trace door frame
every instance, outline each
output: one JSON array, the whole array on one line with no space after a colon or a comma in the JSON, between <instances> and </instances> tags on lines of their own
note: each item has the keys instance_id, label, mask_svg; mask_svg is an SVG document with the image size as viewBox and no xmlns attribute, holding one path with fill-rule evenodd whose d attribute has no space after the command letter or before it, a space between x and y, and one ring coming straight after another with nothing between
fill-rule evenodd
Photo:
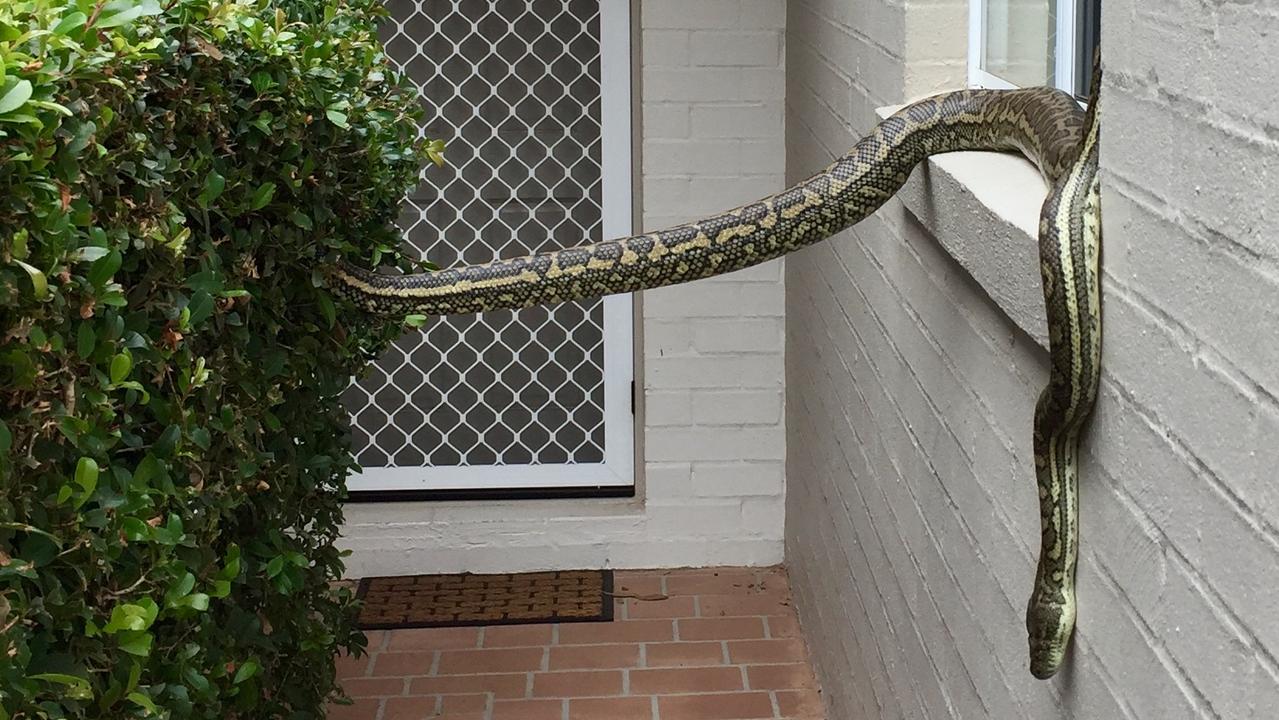
<instances>
[{"instance_id":1,"label":"door frame","mask_svg":"<svg viewBox=\"0 0 1279 720\"><path fill-rule=\"evenodd\" d=\"M632 293L605 297L602 304L603 319L604 457L601 463L471 465L367 468L347 478L350 502L405 500L582 497L630 497L636 493L634 389L635 305ZM633 126L632 91L634 30L630 0L600 0L601 172L602 235L604 239L626 236L633 233Z\"/></svg>"}]
</instances>

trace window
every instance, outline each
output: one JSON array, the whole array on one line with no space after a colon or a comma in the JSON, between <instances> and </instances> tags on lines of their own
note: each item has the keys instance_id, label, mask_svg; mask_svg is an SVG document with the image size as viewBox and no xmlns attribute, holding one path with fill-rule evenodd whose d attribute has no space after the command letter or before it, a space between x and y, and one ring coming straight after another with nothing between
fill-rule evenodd
<instances>
[{"instance_id":1,"label":"window","mask_svg":"<svg viewBox=\"0 0 1279 720\"><path fill-rule=\"evenodd\" d=\"M970 5L970 84L977 87L999 88L1052 85L1085 99L1089 94L1093 55L1099 39L1100 0L973 0Z\"/></svg>"}]
</instances>

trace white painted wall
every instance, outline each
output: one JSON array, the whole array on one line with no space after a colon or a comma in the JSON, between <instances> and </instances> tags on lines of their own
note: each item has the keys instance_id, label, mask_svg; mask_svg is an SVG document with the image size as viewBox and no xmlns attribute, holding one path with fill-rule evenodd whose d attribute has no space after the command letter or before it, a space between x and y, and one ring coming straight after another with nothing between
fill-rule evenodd
<instances>
[{"instance_id":1,"label":"white painted wall","mask_svg":"<svg viewBox=\"0 0 1279 720\"><path fill-rule=\"evenodd\" d=\"M780 260L729 276L643 294L640 381L643 385L638 496L633 500L599 500L354 504L347 507L343 546L354 551L347 564L349 576L415 572L489 572L555 568L768 565L782 561L784 504L783 285ZM782 188L784 179L785 3L778 0L644 0L640 8L642 136L642 223L649 230L743 204Z\"/></svg>"},{"instance_id":2,"label":"white painted wall","mask_svg":"<svg viewBox=\"0 0 1279 720\"><path fill-rule=\"evenodd\" d=\"M1274 222L1279 210L1272 183L1279 174L1275 64L1279 18L1267 3L1155 3L1115 0L1104 5L1102 139L1104 371L1095 421L1085 443L1081 472L1082 550L1079 567L1079 619L1073 647L1063 672L1047 683L1028 675L1024 615L1035 569L1039 524L1031 451L1031 416L1047 372L1047 351L1009 313L1023 294L977 266L1000 261L998 250L949 246L936 229L992 244L1035 241L986 221L987 213L937 180L916 177L901 198L853 231L787 258L788 567L831 718L1274 718L1279 707L1279 505L1275 489L1279 431L1279 253ZM954 88L964 82L963 52L946 46L963 35L965 7L947 0L790 0L788 23L788 165L799 176L849 145L875 122L874 109L931 90L923 72Z\"/></svg>"}]
</instances>

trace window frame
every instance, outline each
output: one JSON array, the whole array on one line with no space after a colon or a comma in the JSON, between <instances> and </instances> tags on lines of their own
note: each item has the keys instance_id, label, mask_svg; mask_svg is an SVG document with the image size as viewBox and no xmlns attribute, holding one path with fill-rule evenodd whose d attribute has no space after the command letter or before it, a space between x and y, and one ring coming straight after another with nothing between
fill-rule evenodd
<instances>
[{"instance_id":1,"label":"window frame","mask_svg":"<svg viewBox=\"0 0 1279 720\"><path fill-rule=\"evenodd\" d=\"M1077 33L1081 4L1078 0L1056 0L1056 18L1054 60L1054 86L1076 96L1077 74L1080 63L1078 56L1080 49ZM988 0L969 0L968 80L970 88L1013 89L1019 86L981 68L985 47L986 25L984 21Z\"/></svg>"}]
</instances>

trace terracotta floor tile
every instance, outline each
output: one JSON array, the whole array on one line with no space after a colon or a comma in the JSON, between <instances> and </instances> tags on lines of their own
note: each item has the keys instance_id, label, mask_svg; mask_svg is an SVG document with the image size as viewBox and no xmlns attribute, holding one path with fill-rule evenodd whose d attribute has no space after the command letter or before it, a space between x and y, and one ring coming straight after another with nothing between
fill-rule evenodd
<instances>
[{"instance_id":1,"label":"terracotta floor tile","mask_svg":"<svg viewBox=\"0 0 1279 720\"><path fill-rule=\"evenodd\" d=\"M562 720L563 714L563 700L555 699L527 699L523 700L496 701L493 706L492 720Z\"/></svg>"},{"instance_id":2,"label":"terracotta floor tile","mask_svg":"<svg viewBox=\"0 0 1279 720\"><path fill-rule=\"evenodd\" d=\"M724 651L722 642L706 641L708 642L688 642L652 643L645 646L646 667L677 667L719 665L723 663Z\"/></svg>"},{"instance_id":3,"label":"terracotta floor tile","mask_svg":"<svg viewBox=\"0 0 1279 720\"><path fill-rule=\"evenodd\" d=\"M475 648L479 646L480 629L476 627L448 627L446 628L413 628L396 630L389 633L386 649L394 651L418 651Z\"/></svg>"},{"instance_id":4,"label":"terracotta floor tile","mask_svg":"<svg viewBox=\"0 0 1279 720\"><path fill-rule=\"evenodd\" d=\"M382 701L378 699L358 699L351 705L329 705L326 715L327 720L372 720L376 718L379 707Z\"/></svg>"},{"instance_id":5,"label":"terracotta floor tile","mask_svg":"<svg viewBox=\"0 0 1279 720\"><path fill-rule=\"evenodd\" d=\"M551 624L532 624L526 625L491 626L483 629L482 645L486 648L534 646L543 646L551 644L555 626Z\"/></svg>"},{"instance_id":6,"label":"terracotta floor tile","mask_svg":"<svg viewBox=\"0 0 1279 720\"><path fill-rule=\"evenodd\" d=\"M647 697L628 697L624 698L574 699L569 702L569 720L648 720L652 719L651 699Z\"/></svg>"},{"instance_id":7,"label":"terracotta floor tile","mask_svg":"<svg viewBox=\"0 0 1279 720\"><path fill-rule=\"evenodd\" d=\"M570 671L537 673L533 675L532 695L536 697L588 697L621 695L624 682L623 673L619 670L605 671Z\"/></svg>"},{"instance_id":8,"label":"terracotta floor tile","mask_svg":"<svg viewBox=\"0 0 1279 720\"><path fill-rule=\"evenodd\" d=\"M677 621L680 640L715 640L756 639L765 637L763 620L758 617L735 617L733 618L686 618Z\"/></svg>"},{"instance_id":9,"label":"terracotta floor tile","mask_svg":"<svg viewBox=\"0 0 1279 720\"><path fill-rule=\"evenodd\" d=\"M668 641L674 638L674 621L669 619L643 619L639 620L617 621L609 623L577 623L560 625L558 641L560 645L597 644L628 642L645 642Z\"/></svg>"},{"instance_id":10,"label":"terracotta floor tile","mask_svg":"<svg viewBox=\"0 0 1279 720\"><path fill-rule=\"evenodd\" d=\"M437 675L481 674L534 671L541 669L545 649L541 647L511 648L443 651L440 656Z\"/></svg>"},{"instance_id":11,"label":"terracotta floor tile","mask_svg":"<svg viewBox=\"0 0 1279 720\"><path fill-rule=\"evenodd\" d=\"M697 616L697 596L677 596L659 600L648 601L631 598L622 601L624 617L630 620L649 618L669 618L692 617Z\"/></svg>"},{"instance_id":12,"label":"terracotta floor tile","mask_svg":"<svg viewBox=\"0 0 1279 720\"><path fill-rule=\"evenodd\" d=\"M406 683L405 677L376 677L343 679L341 683L346 693L353 698L364 698L394 696L404 694Z\"/></svg>"},{"instance_id":13,"label":"terracotta floor tile","mask_svg":"<svg viewBox=\"0 0 1279 720\"><path fill-rule=\"evenodd\" d=\"M660 717L664 720L751 720L774 717L772 701L766 692L747 692L701 695L678 695L658 697Z\"/></svg>"},{"instance_id":14,"label":"terracotta floor tile","mask_svg":"<svg viewBox=\"0 0 1279 720\"><path fill-rule=\"evenodd\" d=\"M400 630L370 633L372 655L362 658L338 657L338 672L357 705L330 708L327 720L651 720L823 720L820 694L812 671L784 572L776 568L706 568L616 572L614 586L618 591L657 599L616 598L614 622L571 623Z\"/></svg>"},{"instance_id":15,"label":"terracotta floor tile","mask_svg":"<svg viewBox=\"0 0 1279 720\"><path fill-rule=\"evenodd\" d=\"M798 691L779 691L775 693L779 709L783 717L792 718L823 718L824 708L819 692L815 690L800 690Z\"/></svg>"},{"instance_id":16,"label":"terracotta floor tile","mask_svg":"<svg viewBox=\"0 0 1279 720\"><path fill-rule=\"evenodd\" d=\"M724 666L722 667L704 667L645 669L630 670L630 693L642 695L667 695L678 694L735 691L744 689L740 667Z\"/></svg>"},{"instance_id":17,"label":"terracotta floor tile","mask_svg":"<svg viewBox=\"0 0 1279 720\"><path fill-rule=\"evenodd\" d=\"M615 644L611 645L589 645L558 647L551 647L548 668L550 670L630 668L638 666L640 657L640 646L636 644Z\"/></svg>"},{"instance_id":18,"label":"terracotta floor tile","mask_svg":"<svg viewBox=\"0 0 1279 720\"><path fill-rule=\"evenodd\" d=\"M807 661L806 652L802 639L794 638L730 641L728 647L730 662L737 664L768 664L802 662Z\"/></svg>"},{"instance_id":19,"label":"terracotta floor tile","mask_svg":"<svg viewBox=\"0 0 1279 720\"><path fill-rule=\"evenodd\" d=\"M792 664L756 665L746 667L749 686L753 690L772 690L815 689L817 685L813 671L808 663L796 663Z\"/></svg>"},{"instance_id":20,"label":"terracotta floor tile","mask_svg":"<svg viewBox=\"0 0 1279 720\"><path fill-rule=\"evenodd\" d=\"M487 674L413 678L410 684L410 694L457 694L490 693L499 699L521 698L526 696L528 674Z\"/></svg>"}]
</instances>

